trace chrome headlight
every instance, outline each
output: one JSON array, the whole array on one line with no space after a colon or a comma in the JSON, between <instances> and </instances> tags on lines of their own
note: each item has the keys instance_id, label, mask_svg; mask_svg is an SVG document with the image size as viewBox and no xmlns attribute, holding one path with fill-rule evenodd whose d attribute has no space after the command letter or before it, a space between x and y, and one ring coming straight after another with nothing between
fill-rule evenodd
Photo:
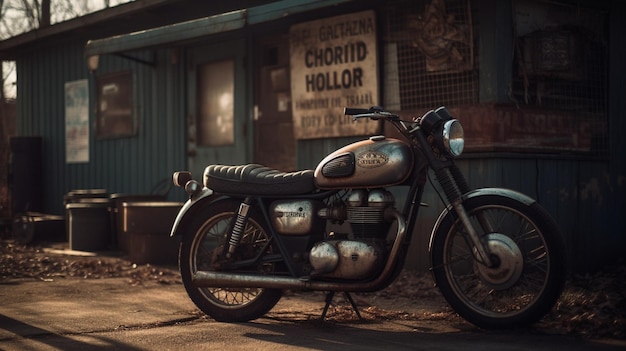
<instances>
[{"instance_id":1,"label":"chrome headlight","mask_svg":"<svg viewBox=\"0 0 626 351\"><path fill-rule=\"evenodd\" d=\"M420 120L420 126L430 137L429 142L440 151L454 157L461 155L464 147L464 132L461 124L458 120L454 119L445 107L441 107L436 110L427 112Z\"/></svg>"},{"instance_id":2,"label":"chrome headlight","mask_svg":"<svg viewBox=\"0 0 626 351\"><path fill-rule=\"evenodd\" d=\"M464 146L464 133L463 128L461 124L458 120L453 119L447 121L444 123L442 135L443 139L443 144L445 149L450 155L454 157L459 156L463 152Z\"/></svg>"}]
</instances>

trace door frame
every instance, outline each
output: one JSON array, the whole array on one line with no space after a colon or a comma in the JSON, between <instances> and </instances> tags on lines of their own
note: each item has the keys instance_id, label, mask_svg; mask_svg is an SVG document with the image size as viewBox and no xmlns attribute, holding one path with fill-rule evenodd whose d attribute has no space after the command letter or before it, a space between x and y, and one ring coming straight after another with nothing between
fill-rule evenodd
<instances>
[{"instance_id":1,"label":"door frame","mask_svg":"<svg viewBox=\"0 0 626 351\"><path fill-rule=\"evenodd\" d=\"M209 164L223 164L232 165L248 163L250 159L251 146L252 140L250 131L249 102L249 70L246 63L247 44L245 38L236 38L192 47L187 50L186 88L187 92L186 107L187 114L186 121L186 160L189 170L198 178ZM203 64L220 61L234 58L234 94L233 98L234 110L233 122L234 126L234 144L226 146L199 146L197 138L198 112L198 68Z\"/></svg>"}]
</instances>

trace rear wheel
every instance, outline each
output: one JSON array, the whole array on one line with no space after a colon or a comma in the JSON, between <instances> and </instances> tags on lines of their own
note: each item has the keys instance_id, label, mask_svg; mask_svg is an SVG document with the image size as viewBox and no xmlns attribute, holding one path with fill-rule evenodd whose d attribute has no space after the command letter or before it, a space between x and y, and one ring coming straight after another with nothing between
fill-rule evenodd
<instances>
[{"instance_id":1,"label":"rear wheel","mask_svg":"<svg viewBox=\"0 0 626 351\"><path fill-rule=\"evenodd\" d=\"M495 267L488 267L476 260L477 254L464 228L456 217L450 213L442 222L433 241L432 254L435 279L446 299L457 313L472 323L485 328L509 328L527 325L535 322L549 312L562 292L566 274L563 242L555 222L541 206L535 203L530 206L510 198L496 195L488 195L470 199L463 203L473 225L490 250Z\"/></svg>"},{"instance_id":2,"label":"rear wheel","mask_svg":"<svg viewBox=\"0 0 626 351\"><path fill-rule=\"evenodd\" d=\"M282 291L278 289L250 288L195 287L191 280L196 271L214 271L216 266L216 259L222 251L227 239L227 232L231 221L235 215L240 201L229 199L213 203L204 210L197 214L184 233L179 254L179 263L182 280L188 294L197 307L211 317L218 321L229 322L242 322L251 320L261 317L274 307L282 295ZM256 212L252 211L236 252L237 259L251 259L263 250L271 254L272 246L267 247L268 237L268 232L263 226L259 216ZM274 264L267 263L255 265L250 270L266 274L274 271Z\"/></svg>"}]
</instances>

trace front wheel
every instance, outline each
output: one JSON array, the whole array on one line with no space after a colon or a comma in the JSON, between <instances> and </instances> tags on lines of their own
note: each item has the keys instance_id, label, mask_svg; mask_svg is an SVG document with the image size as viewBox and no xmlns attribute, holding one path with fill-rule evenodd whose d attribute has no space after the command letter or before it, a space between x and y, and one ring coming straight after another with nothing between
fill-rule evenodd
<instances>
[{"instance_id":1,"label":"front wheel","mask_svg":"<svg viewBox=\"0 0 626 351\"><path fill-rule=\"evenodd\" d=\"M226 241L227 231L241 201L229 199L220 201L210 205L205 209L194 215L194 220L187 226L181 242L179 254L179 263L182 281L189 296L198 308L211 317L218 321L227 322L243 322L259 318L269 311L278 302L282 295L282 291L277 289L245 288L195 287L192 281L193 274L199 270L208 271L215 270L215 259L222 251ZM244 230L236 252L237 258L241 260L251 259L260 255L262 249L271 254L272 247L266 245L269 238L260 216L256 211L252 211ZM260 263L248 268L248 272L255 271L260 274L270 274L274 269L274 263ZM231 273L237 274L236 270Z\"/></svg>"},{"instance_id":2,"label":"front wheel","mask_svg":"<svg viewBox=\"0 0 626 351\"><path fill-rule=\"evenodd\" d=\"M432 261L435 279L444 297L457 313L470 322L482 328L511 328L533 324L551 310L562 292L566 273L563 242L555 222L545 209L536 203L528 205L511 198L497 195L485 195L468 199L463 203L472 224L489 249L495 266L488 267L476 260L477 254L466 231L457 216L450 213L443 219L432 242Z\"/></svg>"}]
</instances>

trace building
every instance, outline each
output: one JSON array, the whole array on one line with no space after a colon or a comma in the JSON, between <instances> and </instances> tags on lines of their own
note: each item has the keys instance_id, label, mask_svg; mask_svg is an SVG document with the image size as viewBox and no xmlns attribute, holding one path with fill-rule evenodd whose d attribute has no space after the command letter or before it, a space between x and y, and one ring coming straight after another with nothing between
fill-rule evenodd
<instances>
[{"instance_id":1,"label":"building","mask_svg":"<svg viewBox=\"0 0 626 351\"><path fill-rule=\"evenodd\" d=\"M329 152L367 134L391 133L375 123L355 128L340 113L342 107L380 105L411 118L444 104L465 124L467 150L459 162L473 186L505 186L536 197L556 218L566 238L571 270L592 270L623 255L626 248L624 137L626 105L625 50L620 35L626 30L626 5L618 1L466 0L318 0L200 2L188 0L139 0L0 41L0 59L17 61L18 83L18 136L41 136L43 143L43 211L63 213L63 195L73 189L104 188L111 192L147 193L177 170L188 169L199 175L206 164L255 162L285 170L312 168ZM441 206L435 193L427 190L425 201L432 204L422 212L421 232L412 243L418 253L409 257L408 267L426 268L428 231Z\"/></svg>"}]
</instances>

